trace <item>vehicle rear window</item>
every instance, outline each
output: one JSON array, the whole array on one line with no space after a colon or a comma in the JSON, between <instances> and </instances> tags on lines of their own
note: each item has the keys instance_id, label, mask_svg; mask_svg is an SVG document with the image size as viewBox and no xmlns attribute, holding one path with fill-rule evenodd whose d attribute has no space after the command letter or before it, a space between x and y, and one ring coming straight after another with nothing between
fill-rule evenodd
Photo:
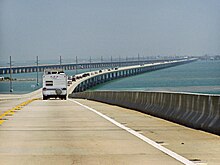
<instances>
[{"instance_id":1,"label":"vehicle rear window","mask_svg":"<svg viewBox=\"0 0 220 165\"><path fill-rule=\"evenodd\" d=\"M47 81L45 82L46 86L53 86L53 81Z\"/></svg>"}]
</instances>

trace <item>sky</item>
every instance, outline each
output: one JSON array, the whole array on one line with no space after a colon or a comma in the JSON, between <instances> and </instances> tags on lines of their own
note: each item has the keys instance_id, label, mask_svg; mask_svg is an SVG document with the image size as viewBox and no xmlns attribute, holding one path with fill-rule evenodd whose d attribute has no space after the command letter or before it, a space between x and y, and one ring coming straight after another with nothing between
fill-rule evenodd
<instances>
[{"instance_id":1,"label":"sky","mask_svg":"<svg viewBox=\"0 0 220 165\"><path fill-rule=\"evenodd\" d=\"M103 57L103 58L118 57L131 57L139 55L142 56L161 56L184 55L197 56L208 54L213 55L220 54L220 0L0 0L0 61L4 63L9 60L10 55L14 61L32 60L39 56L40 60L58 59L61 55L63 60L75 59L75 57L89 59L90 55L92 59Z\"/></svg>"}]
</instances>

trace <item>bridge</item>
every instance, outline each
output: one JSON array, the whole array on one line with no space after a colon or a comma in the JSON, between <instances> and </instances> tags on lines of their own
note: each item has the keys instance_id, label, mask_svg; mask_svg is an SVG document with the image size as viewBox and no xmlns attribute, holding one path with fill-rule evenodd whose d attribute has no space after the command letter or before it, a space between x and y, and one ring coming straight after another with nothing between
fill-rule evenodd
<instances>
[{"instance_id":1,"label":"bridge","mask_svg":"<svg viewBox=\"0 0 220 165\"><path fill-rule=\"evenodd\" d=\"M69 96L74 98L70 98L66 101L62 100L41 100L41 90L22 95L0 95L0 102L1 106L0 113L0 158L2 164L129 164L193 164L201 165L220 164L219 152L220 152L219 136L214 134L194 129L159 118L152 114L141 111L137 106L142 107L147 101L143 99L143 95L136 93L130 93L136 100L131 101L132 97L125 93L120 93L109 92L112 94L104 93L93 93L85 91L94 85L90 79L94 80L96 84L103 83L105 78L109 80L137 74L158 69L174 66L177 64L183 64L190 61L175 61L167 63L147 64L128 67L121 67L116 70L108 70L104 69L100 73L90 72L90 76L84 77L80 74L79 77L68 89ZM199 117L203 118L204 122L210 120L213 115L215 116L213 123L219 123L219 96L207 96L209 103L203 105L204 98L200 95L201 100L197 100L197 104L188 102L186 111L189 112L193 107L195 111L202 111ZM179 100L175 100L175 96L157 95L153 95L145 98L153 100L149 102L148 108L159 113L163 113L159 103L170 108L176 104L176 101L180 103L178 111L183 111L183 107L181 100L189 99L195 101L195 97L188 98L184 96ZM195 122L197 117L193 112L181 114L192 118L190 119ZM210 103L211 108L217 111L206 112ZM94 101L94 97L103 102ZM136 103L136 108L132 108L133 103ZM122 104L117 106L116 100ZM169 113L173 113L169 110L163 114ZM106 102L111 99L113 102ZM173 117L177 117L175 113Z\"/></svg>"},{"instance_id":2,"label":"bridge","mask_svg":"<svg viewBox=\"0 0 220 165\"><path fill-rule=\"evenodd\" d=\"M21 66L12 66L11 68L9 67L0 67L0 74L8 74L13 73L11 74L23 73L38 72L42 72L46 69L55 69L74 70L79 69L98 68L117 67L129 66L133 65L137 65L145 63L151 63L167 61L174 60L172 59L165 59L167 60L161 59L155 59L151 60L141 60L125 61L101 62L83 63L79 63L57 64L45 64L39 65ZM176 58L176 60L182 59L180 58Z\"/></svg>"}]
</instances>

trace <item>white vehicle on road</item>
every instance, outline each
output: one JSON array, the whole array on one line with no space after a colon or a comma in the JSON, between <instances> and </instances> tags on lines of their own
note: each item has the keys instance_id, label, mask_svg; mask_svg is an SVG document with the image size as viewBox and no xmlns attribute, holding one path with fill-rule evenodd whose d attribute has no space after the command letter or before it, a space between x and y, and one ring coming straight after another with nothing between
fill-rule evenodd
<instances>
[{"instance_id":1,"label":"white vehicle on road","mask_svg":"<svg viewBox=\"0 0 220 165\"><path fill-rule=\"evenodd\" d=\"M64 70L54 70L48 69L44 71L43 80L43 89L42 87L43 100L45 100L51 98L58 98L66 100L67 94L67 75L62 71Z\"/></svg>"}]
</instances>

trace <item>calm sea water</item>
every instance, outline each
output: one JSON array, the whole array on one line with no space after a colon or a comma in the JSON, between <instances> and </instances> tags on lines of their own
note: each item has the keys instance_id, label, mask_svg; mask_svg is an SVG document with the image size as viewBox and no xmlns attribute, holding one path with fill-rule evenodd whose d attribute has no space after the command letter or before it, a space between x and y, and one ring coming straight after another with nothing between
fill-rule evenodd
<instances>
[{"instance_id":1,"label":"calm sea water","mask_svg":"<svg viewBox=\"0 0 220 165\"><path fill-rule=\"evenodd\" d=\"M216 94L220 94L220 61L198 61L196 62L165 69L149 72L143 74L111 81L104 84L99 85L91 90L128 90L151 91L171 91L184 92L201 93ZM36 90L42 86L42 80L41 78L43 73L39 73L39 79L40 85L36 87L36 81L14 81L13 84L14 93L27 93ZM14 74L12 78L36 78L37 73L24 73L22 74ZM0 82L0 93L9 93L9 82ZM69 75L74 75L76 71L65 71ZM88 71L90 70L78 70L79 73ZM4 75L5 77L10 75Z\"/></svg>"},{"instance_id":2,"label":"calm sea water","mask_svg":"<svg viewBox=\"0 0 220 165\"><path fill-rule=\"evenodd\" d=\"M91 90L127 90L150 91L165 91L186 92L199 93L216 94L220 94L220 61L199 61L195 62L166 69L149 72L131 77L124 78L105 83L95 87Z\"/></svg>"}]
</instances>

